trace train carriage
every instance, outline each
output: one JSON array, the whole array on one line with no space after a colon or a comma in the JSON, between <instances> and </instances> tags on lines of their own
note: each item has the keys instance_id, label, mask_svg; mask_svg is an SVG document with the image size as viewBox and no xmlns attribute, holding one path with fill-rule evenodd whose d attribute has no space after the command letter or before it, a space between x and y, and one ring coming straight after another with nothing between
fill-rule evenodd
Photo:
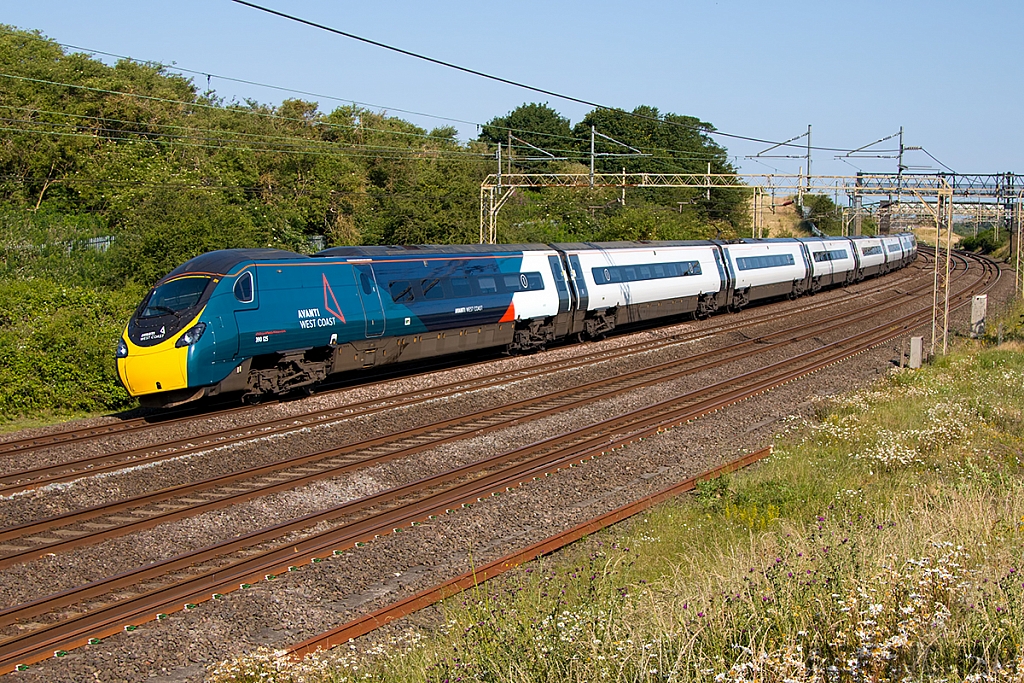
<instances>
[{"instance_id":1,"label":"train carriage","mask_svg":"<svg viewBox=\"0 0 1024 683\"><path fill-rule=\"evenodd\" d=\"M851 241L847 238L801 238L797 240L806 246L810 255L809 261L811 268L811 291L817 291L824 287L849 284L856 279L857 267L857 256L853 249Z\"/></svg>"},{"instance_id":2,"label":"train carriage","mask_svg":"<svg viewBox=\"0 0 1024 683\"><path fill-rule=\"evenodd\" d=\"M904 267L916 259L917 253L916 237L911 233L901 233L896 236L900 239L903 250L903 258L901 267Z\"/></svg>"},{"instance_id":3,"label":"train carriage","mask_svg":"<svg viewBox=\"0 0 1024 683\"><path fill-rule=\"evenodd\" d=\"M886 256L882 240L875 237L851 237L852 245L858 256L858 267L857 280L875 276L882 273L886 262Z\"/></svg>"},{"instance_id":4,"label":"train carriage","mask_svg":"<svg viewBox=\"0 0 1024 683\"><path fill-rule=\"evenodd\" d=\"M706 242L651 242L553 244L569 263L570 279L578 304L572 330L593 338L604 334L618 326L689 313L710 314L725 304L723 281L723 267L719 250Z\"/></svg>"},{"instance_id":5,"label":"train carriage","mask_svg":"<svg viewBox=\"0 0 1024 683\"><path fill-rule=\"evenodd\" d=\"M361 272L359 297L369 298L366 292L374 287L379 296L384 330L374 336L404 337L393 352L410 358L504 345L538 349L558 336L567 335L570 319L570 296L558 252L546 245L493 245L383 247L344 247L325 250L314 258L326 260L344 259Z\"/></svg>"},{"instance_id":6,"label":"train carriage","mask_svg":"<svg viewBox=\"0 0 1024 683\"><path fill-rule=\"evenodd\" d=\"M889 235L881 237L886 255L886 272L900 268L905 264L905 250L903 244L898 235Z\"/></svg>"},{"instance_id":7,"label":"train carriage","mask_svg":"<svg viewBox=\"0 0 1024 683\"><path fill-rule=\"evenodd\" d=\"M754 301L783 296L798 296L808 291L810 268L808 252L798 241L785 239L746 239L737 244L726 244L723 249L733 288L730 304L735 308L740 308Z\"/></svg>"}]
</instances>

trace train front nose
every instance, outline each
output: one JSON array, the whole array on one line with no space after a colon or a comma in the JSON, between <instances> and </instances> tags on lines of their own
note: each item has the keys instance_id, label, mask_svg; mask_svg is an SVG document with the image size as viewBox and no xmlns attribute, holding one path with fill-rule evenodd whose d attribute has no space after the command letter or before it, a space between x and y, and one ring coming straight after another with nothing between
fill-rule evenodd
<instances>
[{"instance_id":1,"label":"train front nose","mask_svg":"<svg viewBox=\"0 0 1024 683\"><path fill-rule=\"evenodd\" d=\"M134 344L129 340L122 338L118 348L117 369L122 382L132 396L172 391L183 389L188 386L188 373L187 369L188 347L176 347L173 339L153 346L143 347Z\"/></svg>"}]
</instances>

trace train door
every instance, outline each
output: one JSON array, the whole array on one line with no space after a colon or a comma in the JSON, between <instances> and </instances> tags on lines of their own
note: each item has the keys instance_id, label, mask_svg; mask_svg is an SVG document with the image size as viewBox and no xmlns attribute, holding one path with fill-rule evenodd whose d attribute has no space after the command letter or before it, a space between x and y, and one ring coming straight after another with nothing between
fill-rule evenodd
<instances>
[{"instance_id":1,"label":"train door","mask_svg":"<svg viewBox=\"0 0 1024 683\"><path fill-rule=\"evenodd\" d=\"M559 301L558 310L558 314L567 313L570 309L570 294L565 281L562 265L557 255L548 256L549 263L555 283Z\"/></svg>"},{"instance_id":2,"label":"train door","mask_svg":"<svg viewBox=\"0 0 1024 683\"><path fill-rule=\"evenodd\" d=\"M234 278L231 292L234 321L219 318L216 322L219 329L215 329L215 359L219 360L256 355L263 351L258 344L257 339L261 340L268 335L256 334L265 330L261 325L262 321L259 309L259 292L257 286L257 267L247 266ZM233 339L233 343L220 350L222 337L226 340Z\"/></svg>"},{"instance_id":3,"label":"train door","mask_svg":"<svg viewBox=\"0 0 1024 683\"><path fill-rule=\"evenodd\" d=\"M589 305L589 294L584 276L584 272L579 260L579 256L575 254L568 255L569 265L569 276L575 297L577 307L573 317L572 332L579 332L583 330L583 324Z\"/></svg>"},{"instance_id":4,"label":"train door","mask_svg":"<svg viewBox=\"0 0 1024 683\"><path fill-rule=\"evenodd\" d=\"M861 255L856 242L848 237L846 240L851 251L854 262L853 271L853 279L859 282L863 279L864 276L861 261ZM849 276L847 281L850 281Z\"/></svg>"},{"instance_id":5,"label":"train door","mask_svg":"<svg viewBox=\"0 0 1024 683\"><path fill-rule=\"evenodd\" d=\"M375 275L371 263L353 264L353 272L356 279L357 289L364 314L365 326L365 337L370 338L381 337L385 330L385 316Z\"/></svg>"},{"instance_id":6,"label":"train door","mask_svg":"<svg viewBox=\"0 0 1024 683\"><path fill-rule=\"evenodd\" d=\"M732 298L733 291L735 284L735 277L728 259L723 249L722 245L715 243L712 251L719 276L720 284L720 291L721 296L718 302L719 307L725 307Z\"/></svg>"}]
</instances>

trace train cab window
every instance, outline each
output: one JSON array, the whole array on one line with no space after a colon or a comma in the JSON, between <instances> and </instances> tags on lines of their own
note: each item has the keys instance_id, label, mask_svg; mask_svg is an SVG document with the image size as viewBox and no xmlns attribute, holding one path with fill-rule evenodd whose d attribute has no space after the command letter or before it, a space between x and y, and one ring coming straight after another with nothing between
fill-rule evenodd
<instances>
[{"instance_id":1,"label":"train cab window","mask_svg":"<svg viewBox=\"0 0 1024 683\"><path fill-rule=\"evenodd\" d=\"M187 311L197 306L211 280L211 277L193 277L189 276L169 281L156 287L145 300L138 315L139 318L151 318L166 315L177 315L182 312Z\"/></svg>"},{"instance_id":2,"label":"train cab window","mask_svg":"<svg viewBox=\"0 0 1024 683\"><path fill-rule=\"evenodd\" d=\"M252 272L247 270L237 277L233 290L234 295L237 300L242 303L251 303L254 298L254 293Z\"/></svg>"},{"instance_id":3,"label":"train cab window","mask_svg":"<svg viewBox=\"0 0 1024 683\"><path fill-rule=\"evenodd\" d=\"M437 300L445 298L445 294L439 278L428 278L421 281L421 287L424 299L431 300Z\"/></svg>"},{"instance_id":4,"label":"train cab window","mask_svg":"<svg viewBox=\"0 0 1024 683\"><path fill-rule=\"evenodd\" d=\"M472 296L472 292L468 278L460 277L454 277L449 279L453 298L460 298Z\"/></svg>"},{"instance_id":5,"label":"train cab window","mask_svg":"<svg viewBox=\"0 0 1024 683\"><path fill-rule=\"evenodd\" d=\"M393 281L389 283L389 290L392 298L395 303L410 303L415 299L411 282L402 280L404 281Z\"/></svg>"},{"instance_id":6,"label":"train cab window","mask_svg":"<svg viewBox=\"0 0 1024 683\"><path fill-rule=\"evenodd\" d=\"M479 277L476 280L482 294L493 294L498 292L497 285L495 278L487 276Z\"/></svg>"}]
</instances>

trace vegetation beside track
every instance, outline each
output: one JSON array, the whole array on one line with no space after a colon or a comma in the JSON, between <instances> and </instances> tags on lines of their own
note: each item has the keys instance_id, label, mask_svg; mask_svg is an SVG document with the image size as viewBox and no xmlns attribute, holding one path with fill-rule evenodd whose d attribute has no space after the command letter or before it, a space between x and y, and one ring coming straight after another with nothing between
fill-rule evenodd
<instances>
[{"instance_id":1,"label":"vegetation beside track","mask_svg":"<svg viewBox=\"0 0 1024 683\"><path fill-rule=\"evenodd\" d=\"M968 343L924 370L895 372L867 390L820 404L814 421L794 420L777 439L775 455L757 468L702 485L697 495L661 506L640 518L442 604L443 625L405 631L367 652L357 649L292 667L268 652L220 665L209 674L210 681L772 681L1024 681L1024 304L1002 319L1004 344Z\"/></svg>"}]
</instances>

